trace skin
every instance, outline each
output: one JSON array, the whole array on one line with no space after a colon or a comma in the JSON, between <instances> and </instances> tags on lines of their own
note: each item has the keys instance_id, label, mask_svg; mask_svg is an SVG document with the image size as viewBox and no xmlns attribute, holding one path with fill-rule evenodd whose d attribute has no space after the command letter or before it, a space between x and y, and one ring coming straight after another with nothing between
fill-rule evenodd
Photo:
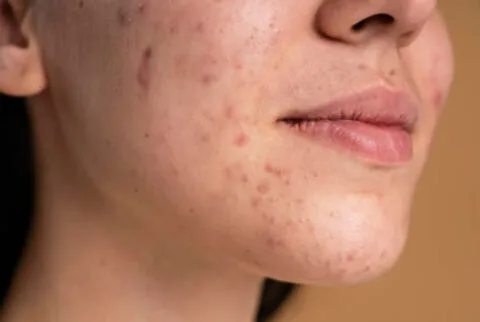
<instances>
[{"instance_id":1,"label":"skin","mask_svg":"<svg viewBox=\"0 0 480 322\"><path fill-rule=\"evenodd\" d=\"M254 313L260 280L265 276L305 284L350 284L366 281L387 271L400 256L408 232L409 212L415 186L426 160L434 131L452 79L452 54L445 27L433 0L243 0L217 1L89 0L1 0L12 12L0 15L0 93L28 97L36 142L38 182L38 209L30 243L6 307L5 321L78 321L114 320L119 321L192 321L250 321ZM406 164L381 167L324 145L300 139L279 128L276 119L297 108L307 108L378 86L409 93L419 104L419 120L414 135L414 158ZM374 20L355 33L353 25L376 14L389 14L396 22L388 25Z\"/></svg>"}]
</instances>

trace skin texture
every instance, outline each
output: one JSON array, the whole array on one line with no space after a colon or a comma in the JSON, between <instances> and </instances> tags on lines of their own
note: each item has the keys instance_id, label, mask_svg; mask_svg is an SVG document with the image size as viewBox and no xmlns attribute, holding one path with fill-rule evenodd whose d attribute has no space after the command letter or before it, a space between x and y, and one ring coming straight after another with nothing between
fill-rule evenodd
<instances>
[{"instance_id":1,"label":"skin texture","mask_svg":"<svg viewBox=\"0 0 480 322\"><path fill-rule=\"evenodd\" d=\"M93 321L116 310L97 303L130 303L130 311L143 312L146 320L159 313L179 321L189 321L188 315L200 312L206 321L225 321L228 313L239 312L232 321L247 321L255 305L255 294L262 276L309 284L349 284L368 280L388 270L400 255L407 236L410 205L452 77L452 60L449 40L434 0L229 0L154 0L41 0L29 5L20 0L10 2L17 17L13 23L3 17L0 50L0 92L29 97L36 140L39 178L39 208L31 245L11 301L12 311L17 313L21 296L33 308L26 311L47 316L52 310L37 303L43 291L28 292L27 276L41 285L62 308L60 316L74 312ZM419 105L419 120L414 133L414 158L409 162L395 167L381 167L324 145L303 140L281 129L275 120L292 110L311 108L376 86L409 93ZM226 303L224 311L208 312L219 297ZM9 34L20 34L26 44L11 43ZM74 300L87 295L97 300L80 305ZM389 14L396 23L385 24L378 14ZM351 30L355 24L374 16L358 31ZM206 301L185 304L186 295ZM157 303L157 312L151 313L150 303ZM10 320L22 320L13 312Z\"/></svg>"}]
</instances>

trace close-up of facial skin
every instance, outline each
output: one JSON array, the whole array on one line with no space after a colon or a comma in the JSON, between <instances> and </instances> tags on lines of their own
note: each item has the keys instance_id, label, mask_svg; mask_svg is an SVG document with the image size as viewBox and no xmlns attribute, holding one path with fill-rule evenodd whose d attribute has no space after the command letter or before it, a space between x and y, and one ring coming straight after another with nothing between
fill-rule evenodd
<instances>
[{"instance_id":1,"label":"close-up of facial skin","mask_svg":"<svg viewBox=\"0 0 480 322\"><path fill-rule=\"evenodd\" d=\"M407 236L411 203L452 78L453 63L448 34L433 0L98 0L37 0L29 4L16 0L18 17L23 17L27 55L15 57L15 51L2 55L6 70L13 70L14 60L29 59L24 67L30 83L21 87L0 77L0 90L8 94L28 97L36 148L39 194L39 223L55 222L58 227L71 220L94 225L96 230L116 236L124 249L155 249L160 257L205 267L221 267L251 275L307 284L350 284L368 280L389 270L401 253Z\"/></svg>"}]
</instances>

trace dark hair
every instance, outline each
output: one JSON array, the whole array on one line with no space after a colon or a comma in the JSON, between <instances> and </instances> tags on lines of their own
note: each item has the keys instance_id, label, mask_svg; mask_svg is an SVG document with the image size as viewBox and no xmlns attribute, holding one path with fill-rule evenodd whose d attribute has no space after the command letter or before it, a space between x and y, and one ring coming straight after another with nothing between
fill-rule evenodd
<instances>
[{"instance_id":1,"label":"dark hair","mask_svg":"<svg viewBox=\"0 0 480 322\"><path fill-rule=\"evenodd\" d=\"M0 94L0 148L2 152L0 159L0 174L1 182L4 187L3 191L0 195L0 204L2 208L0 212L0 238L1 252L4 257L1 262L3 272L0 276L0 299L5 299L22 254L26 242L34 212L35 196L35 189L31 127L24 99L10 97ZM292 294L296 286L292 284L267 279L264 281L261 301L257 315L257 321L262 322L268 320Z\"/></svg>"}]
</instances>

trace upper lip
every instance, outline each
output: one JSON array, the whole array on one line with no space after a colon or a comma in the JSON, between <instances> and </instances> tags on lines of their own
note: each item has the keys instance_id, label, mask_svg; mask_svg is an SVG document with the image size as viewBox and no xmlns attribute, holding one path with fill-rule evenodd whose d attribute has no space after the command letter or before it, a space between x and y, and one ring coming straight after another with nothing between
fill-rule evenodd
<instances>
[{"instance_id":1,"label":"upper lip","mask_svg":"<svg viewBox=\"0 0 480 322\"><path fill-rule=\"evenodd\" d=\"M414 131L418 118L418 107L414 100L405 91L395 91L382 87L378 88L373 88L362 92L349 95L309 109L291 111L278 120L282 122L291 122L312 121L329 120L333 121L348 120L366 123L375 126L386 126L399 127L410 133Z\"/></svg>"}]
</instances>

